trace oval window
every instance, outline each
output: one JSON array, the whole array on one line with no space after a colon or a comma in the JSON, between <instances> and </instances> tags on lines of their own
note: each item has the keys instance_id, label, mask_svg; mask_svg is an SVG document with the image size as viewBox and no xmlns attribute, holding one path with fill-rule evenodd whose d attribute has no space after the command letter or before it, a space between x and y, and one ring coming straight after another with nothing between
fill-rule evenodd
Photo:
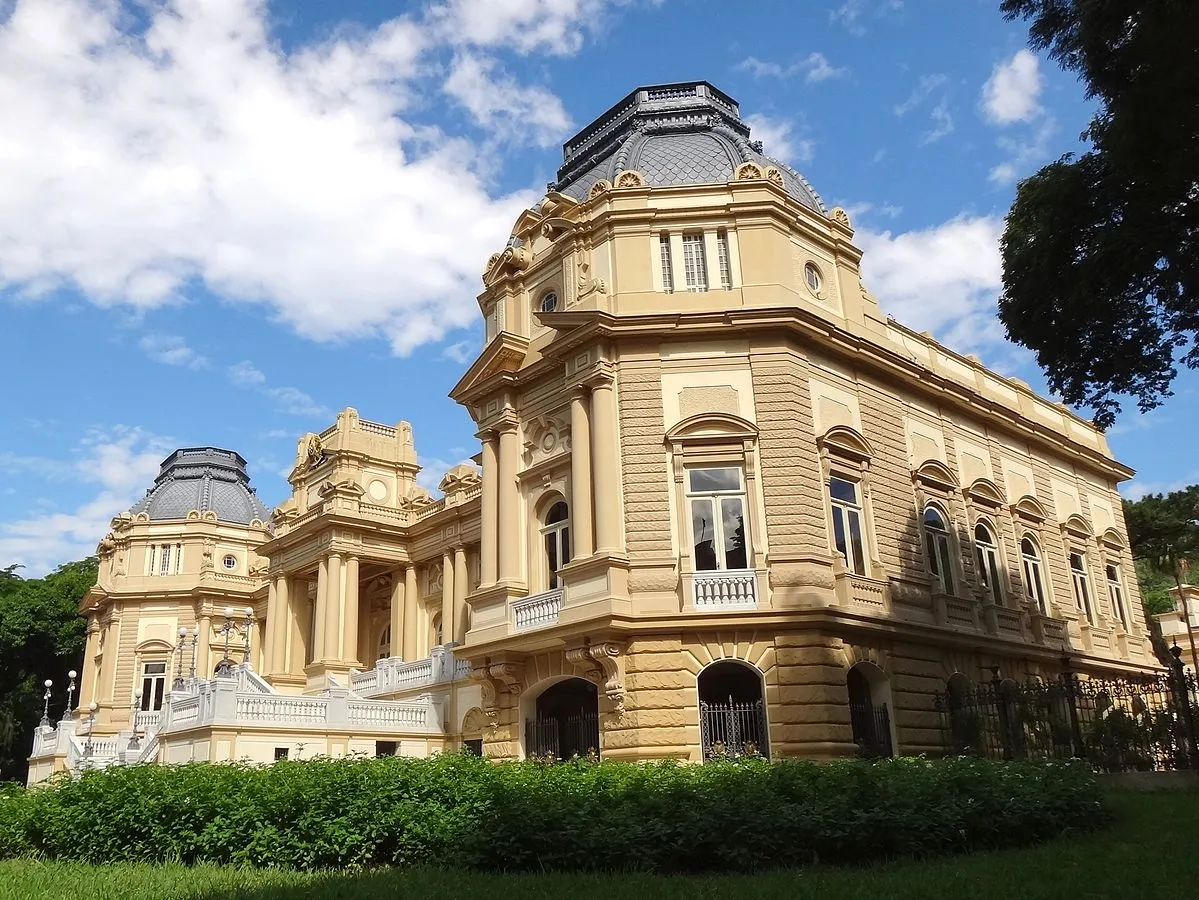
<instances>
[{"instance_id":1,"label":"oval window","mask_svg":"<svg viewBox=\"0 0 1199 900\"><path fill-rule=\"evenodd\" d=\"M819 271L814 264L808 263L805 267L804 272L806 284L813 293L819 292L822 285L822 279Z\"/></svg>"},{"instance_id":2,"label":"oval window","mask_svg":"<svg viewBox=\"0 0 1199 900\"><path fill-rule=\"evenodd\" d=\"M555 292L551 291L542 296L540 306L541 312L546 313L554 311L557 306L557 296Z\"/></svg>"}]
</instances>

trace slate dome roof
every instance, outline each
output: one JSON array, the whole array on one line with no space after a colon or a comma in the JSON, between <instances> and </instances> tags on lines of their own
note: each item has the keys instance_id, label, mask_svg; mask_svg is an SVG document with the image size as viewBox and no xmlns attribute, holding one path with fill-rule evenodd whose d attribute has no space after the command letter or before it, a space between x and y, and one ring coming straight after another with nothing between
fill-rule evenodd
<instances>
[{"instance_id":1,"label":"slate dome roof","mask_svg":"<svg viewBox=\"0 0 1199 900\"><path fill-rule=\"evenodd\" d=\"M564 163L558 172L558 180L547 187L582 200L600 179L611 181L623 170L639 170L649 186L718 183L733 181L737 167L747 162L780 169L787 192L800 203L821 214L827 214L823 202L803 176L785 164L766 155L760 142L750 141L750 128L740 117L738 102L705 81L639 87L564 144Z\"/></svg>"},{"instance_id":2,"label":"slate dome roof","mask_svg":"<svg viewBox=\"0 0 1199 900\"><path fill-rule=\"evenodd\" d=\"M268 523L270 513L251 487L245 461L237 452L216 448L180 448L165 459L153 486L129 511L134 515L145 512L152 521L185 519L191 510L215 512L219 521L246 524L255 519Z\"/></svg>"}]
</instances>

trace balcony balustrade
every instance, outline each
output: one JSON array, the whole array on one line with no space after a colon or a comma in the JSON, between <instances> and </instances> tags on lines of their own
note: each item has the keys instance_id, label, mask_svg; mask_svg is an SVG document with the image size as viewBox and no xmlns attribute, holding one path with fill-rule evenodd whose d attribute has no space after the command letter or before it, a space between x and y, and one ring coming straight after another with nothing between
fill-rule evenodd
<instances>
[{"instance_id":1,"label":"balcony balustrade","mask_svg":"<svg viewBox=\"0 0 1199 900\"><path fill-rule=\"evenodd\" d=\"M739 570L696 571L692 576L693 605L697 610L714 611L753 609L758 607L757 572L751 569Z\"/></svg>"},{"instance_id":2,"label":"balcony balustrade","mask_svg":"<svg viewBox=\"0 0 1199 900\"><path fill-rule=\"evenodd\" d=\"M515 632L522 632L549 627L558 623L564 601L564 591L560 588L511 601L512 626Z\"/></svg>"}]
</instances>

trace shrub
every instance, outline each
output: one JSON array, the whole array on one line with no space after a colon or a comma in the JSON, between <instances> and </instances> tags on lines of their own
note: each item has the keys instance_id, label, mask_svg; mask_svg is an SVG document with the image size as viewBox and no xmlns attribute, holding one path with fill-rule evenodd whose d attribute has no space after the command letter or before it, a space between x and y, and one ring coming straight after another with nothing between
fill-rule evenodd
<instances>
[{"instance_id":1,"label":"shrub","mask_svg":"<svg viewBox=\"0 0 1199 900\"><path fill-rule=\"evenodd\" d=\"M281 761L271 766L197 764L117 768L55 783L44 789L0 794L0 856L33 855L90 862L145 861L210 862L307 870L385 865L437 865L495 871L749 871L817 863L864 863L900 856L923 856L1024 844L1103 822L1105 814L1095 780L1083 763L999 763L971 758L939 760L724 762L702 766L573 762L565 764L493 763L453 753L424 760L402 758Z\"/></svg>"}]
</instances>

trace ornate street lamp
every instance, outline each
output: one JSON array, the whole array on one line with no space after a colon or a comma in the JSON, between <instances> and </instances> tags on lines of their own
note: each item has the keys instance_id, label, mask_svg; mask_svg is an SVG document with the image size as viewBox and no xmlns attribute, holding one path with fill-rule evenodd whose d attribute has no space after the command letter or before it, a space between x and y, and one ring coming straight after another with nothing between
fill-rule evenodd
<instances>
[{"instance_id":1,"label":"ornate street lamp","mask_svg":"<svg viewBox=\"0 0 1199 900\"><path fill-rule=\"evenodd\" d=\"M176 672L172 690L175 691L182 691L184 687L184 682L182 674L183 653L188 633L188 629L184 626L180 626L178 630L178 638L175 651L176 659Z\"/></svg>"},{"instance_id":2,"label":"ornate street lamp","mask_svg":"<svg viewBox=\"0 0 1199 900\"><path fill-rule=\"evenodd\" d=\"M74 712L72 704L76 685L77 672L73 670L68 671L69 680L66 707L64 714L64 718L74 718Z\"/></svg>"},{"instance_id":3,"label":"ornate street lamp","mask_svg":"<svg viewBox=\"0 0 1199 900\"><path fill-rule=\"evenodd\" d=\"M245 617L244 625L243 660L243 667L248 667L250 650L251 634L254 618L254 610L250 607L246 607L244 611Z\"/></svg>"},{"instance_id":4,"label":"ornate street lamp","mask_svg":"<svg viewBox=\"0 0 1199 900\"><path fill-rule=\"evenodd\" d=\"M140 710L143 691L139 688L135 693L132 708L132 735L127 748L131 750L139 749L140 745L138 738L138 713Z\"/></svg>"},{"instance_id":5,"label":"ornate street lamp","mask_svg":"<svg viewBox=\"0 0 1199 900\"><path fill-rule=\"evenodd\" d=\"M51 696L51 689L54 682L50 679L46 679L44 683L45 692L43 697L44 701L43 715L39 723L42 728L50 728L49 711L49 704Z\"/></svg>"},{"instance_id":6,"label":"ornate street lamp","mask_svg":"<svg viewBox=\"0 0 1199 900\"><path fill-rule=\"evenodd\" d=\"M87 735L83 750L83 758L90 759L94 751L93 736L94 723L99 706L94 701L88 705L88 716L86 723L88 728Z\"/></svg>"}]
</instances>

